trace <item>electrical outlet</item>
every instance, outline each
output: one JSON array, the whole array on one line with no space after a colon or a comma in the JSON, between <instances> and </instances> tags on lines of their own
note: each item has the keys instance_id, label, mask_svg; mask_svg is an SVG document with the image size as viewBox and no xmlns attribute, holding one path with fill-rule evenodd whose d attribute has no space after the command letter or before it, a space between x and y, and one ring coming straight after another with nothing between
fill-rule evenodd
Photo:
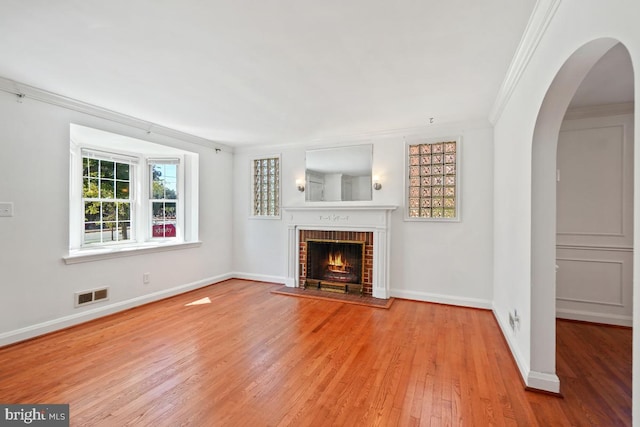
<instances>
[{"instance_id":1,"label":"electrical outlet","mask_svg":"<svg viewBox=\"0 0 640 427\"><path fill-rule=\"evenodd\" d=\"M148 272L143 274L143 283L145 284L149 284L150 282L150 272L149 274Z\"/></svg>"},{"instance_id":2,"label":"electrical outlet","mask_svg":"<svg viewBox=\"0 0 640 427\"><path fill-rule=\"evenodd\" d=\"M0 202L0 217L12 217L13 215L13 203L11 202Z\"/></svg>"}]
</instances>

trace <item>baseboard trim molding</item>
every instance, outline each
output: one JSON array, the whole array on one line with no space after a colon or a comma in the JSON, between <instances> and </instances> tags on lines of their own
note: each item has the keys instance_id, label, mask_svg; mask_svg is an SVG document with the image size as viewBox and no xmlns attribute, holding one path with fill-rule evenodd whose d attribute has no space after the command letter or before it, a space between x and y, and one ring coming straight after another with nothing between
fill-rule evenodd
<instances>
[{"instance_id":1,"label":"baseboard trim molding","mask_svg":"<svg viewBox=\"0 0 640 427\"><path fill-rule=\"evenodd\" d=\"M508 326L507 320L500 317L494 306L492 311L497 322L501 330L503 336L511 352L513 358L517 366L526 390L534 392L541 392L559 397L563 397L560 393L560 382L556 374L543 373L531 370L528 364L520 352L516 342L513 340L513 336Z\"/></svg>"},{"instance_id":2,"label":"baseboard trim molding","mask_svg":"<svg viewBox=\"0 0 640 427\"><path fill-rule=\"evenodd\" d=\"M556 317L561 319L583 321L593 323L603 324L627 327L633 327L633 316L628 316L593 312L564 309L556 309Z\"/></svg>"},{"instance_id":3,"label":"baseboard trim molding","mask_svg":"<svg viewBox=\"0 0 640 427\"><path fill-rule=\"evenodd\" d=\"M275 276L258 274L238 272L236 272L229 274L232 278L263 282L282 284L286 284L286 277L282 276Z\"/></svg>"},{"instance_id":4,"label":"baseboard trim molding","mask_svg":"<svg viewBox=\"0 0 640 427\"><path fill-rule=\"evenodd\" d=\"M492 309L492 301L487 300L472 298L459 297L447 295L429 293L395 289L390 289L390 296L400 298L435 303L483 309Z\"/></svg>"},{"instance_id":5,"label":"baseboard trim molding","mask_svg":"<svg viewBox=\"0 0 640 427\"><path fill-rule=\"evenodd\" d=\"M137 297L65 316L0 334L0 347L7 345L16 343L93 320L112 314L197 289L233 278L234 274L223 274L152 293L143 295Z\"/></svg>"},{"instance_id":6,"label":"baseboard trim molding","mask_svg":"<svg viewBox=\"0 0 640 427\"><path fill-rule=\"evenodd\" d=\"M528 384L527 381L530 370L529 365L521 354L517 345L513 340L513 336L509 332L508 324L506 318L503 322L494 306L492 310L495 319L509 348L512 356L519 371L523 385L527 388Z\"/></svg>"},{"instance_id":7,"label":"baseboard trim molding","mask_svg":"<svg viewBox=\"0 0 640 427\"><path fill-rule=\"evenodd\" d=\"M538 391L538 390L556 395L561 396L560 391L560 380L556 374L552 374L534 371L530 371L527 380L527 389L535 389L533 391Z\"/></svg>"}]
</instances>

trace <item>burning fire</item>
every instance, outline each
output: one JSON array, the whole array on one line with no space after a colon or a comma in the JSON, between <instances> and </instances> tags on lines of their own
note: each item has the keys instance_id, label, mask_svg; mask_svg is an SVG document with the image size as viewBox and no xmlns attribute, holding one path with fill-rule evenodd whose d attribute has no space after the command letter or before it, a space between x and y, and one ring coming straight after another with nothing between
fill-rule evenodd
<instances>
[{"instance_id":1,"label":"burning fire","mask_svg":"<svg viewBox=\"0 0 640 427\"><path fill-rule=\"evenodd\" d=\"M344 261L341 251L336 253L337 254L331 253L329 254L328 269L332 272L338 272L336 273L346 272L350 266L347 262L345 257Z\"/></svg>"}]
</instances>

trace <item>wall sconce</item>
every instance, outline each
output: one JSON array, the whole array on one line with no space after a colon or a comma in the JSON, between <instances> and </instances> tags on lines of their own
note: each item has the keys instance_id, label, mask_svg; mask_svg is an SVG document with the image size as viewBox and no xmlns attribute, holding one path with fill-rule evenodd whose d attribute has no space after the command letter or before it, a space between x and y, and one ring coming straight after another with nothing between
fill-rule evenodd
<instances>
[{"instance_id":1,"label":"wall sconce","mask_svg":"<svg viewBox=\"0 0 640 427\"><path fill-rule=\"evenodd\" d=\"M373 189L376 190L380 190L382 187L379 177L376 175L374 175L372 180L373 182Z\"/></svg>"},{"instance_id":2,"label":"wall sconce","mask_svg":"<svg viewBox=\"0 0 640 427\"><path fill-rule=\"evenodd\" d=\"M304 183L302 180L298 179L297 181L296 179L296 185L299 192L304 192L305 188Z\"/></svg>"}]
</instances>

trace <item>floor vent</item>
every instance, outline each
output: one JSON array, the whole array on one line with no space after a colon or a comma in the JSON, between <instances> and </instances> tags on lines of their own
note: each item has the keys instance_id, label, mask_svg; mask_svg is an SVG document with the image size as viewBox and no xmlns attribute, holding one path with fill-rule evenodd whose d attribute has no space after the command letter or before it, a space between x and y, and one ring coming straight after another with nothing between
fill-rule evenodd
<instances>
[{"instance_id":1,"label":"floor vent","mask_svg":"<svg viewBox=\"0 0 640 427\"><path fill-rule=\"evenodd\" d=\"M102 288L98 289L83 291L75 293L75 306L77 307L106 300L108 300L108 288Z\"/></svg>"}]
</instances>

